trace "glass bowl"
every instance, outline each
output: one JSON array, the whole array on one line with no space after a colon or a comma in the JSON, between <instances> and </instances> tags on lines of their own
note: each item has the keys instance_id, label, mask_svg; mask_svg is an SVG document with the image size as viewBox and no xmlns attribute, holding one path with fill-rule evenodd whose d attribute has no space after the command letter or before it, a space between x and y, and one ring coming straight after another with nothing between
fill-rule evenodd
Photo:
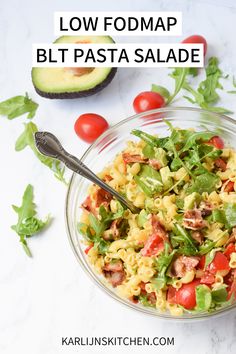
<instances>
[{"instance_id":1,"label":"glass bowl","mask_svg":"<svg viewBox=\"0 0 236 354\"><path fill-rule=\"evenodd\" d=\"M87 150L81 159L90 169L96 173L100 172L104 167L112 161L117 153L124 149L128 140L137 140L131 133L132 129L141 129L151 134L158 134L158 136L164 136L169 135L168 127L164 120L171 122L173 126L183 129L193 128L197 131L206 130L214 131L224 139L226 144L236 148L236 122L232 119L226 116L194 108L163 108L135 115L120 122L109 129L100 136ZM91 183L79 175L74 173L72 176L69 186L66 201L66 221L68 234L71 246L77 259L82 267L95 283L106 293L116 300L134 310L147 314L168 319L181 319L179 320L201 319L227 312L236 306L236 303L224 308L211 313L193 314L185 313L180 317L176 317L166 312L162 313L155 309L132 303L128 300L120 297L115 289L108 285L105 278L95 272L89 263L84 252L83 237L77 230L77 225L82 211L80 207L86 197L88 192L88 188Z\"/></svg>"}]
</instances>

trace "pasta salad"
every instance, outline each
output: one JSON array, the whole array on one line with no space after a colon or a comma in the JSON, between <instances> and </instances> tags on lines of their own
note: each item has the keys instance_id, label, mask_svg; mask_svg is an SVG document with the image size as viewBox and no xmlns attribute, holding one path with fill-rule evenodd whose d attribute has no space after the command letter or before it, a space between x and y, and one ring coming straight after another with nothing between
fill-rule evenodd
<instances>
[{"instance_id":1,"label":"pasta salad","mask_svg":"<svg viewBox=\"0 0 236 354\"><path fill-rule=\"evenodd\" d=\"M222 138L209 131L200 131L177 129L168 122L170 133L167 137L153 136L139 130L133 130L132 134L136 136L136 140L128 142L126 147L99 175L105 182L122 194L141 210L138 214L134 214L123 206L108 193L95 185L90 186L88 196L82 205L82 213L78 228L80 233L84 236L85 250L88 260L108 285L116 288L119 295L135 303L154 308L160 311L169 310L172 315L180 316L184 312L198 313L215 311L232 303L236 296L236 250L235 246L236 228L236 151L229 147L225 147Z\"/></svg>"}]
</instances>

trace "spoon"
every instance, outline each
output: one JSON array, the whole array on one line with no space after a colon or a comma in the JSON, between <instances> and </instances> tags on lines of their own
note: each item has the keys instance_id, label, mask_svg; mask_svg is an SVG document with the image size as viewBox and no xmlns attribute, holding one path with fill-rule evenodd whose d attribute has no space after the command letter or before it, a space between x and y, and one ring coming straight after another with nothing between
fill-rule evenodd
<instances>
[{"instance_id":1,"label":"spoon","mask_svg":"<svg viewBox=\"0 0 236 354\"><path fill-rule=\"evenodd\" d=\"M76 157L70 154L64 149L59 141L52 133L46 132L35 132L35 140L36 146L40 153L47 156L57 159L64 163L69 169L89 180L111 194L120 202L132 211L131 212L136 214L140 212L140 209L135 206L128 200L102 180L95 174L80 160Z\"/></svg>"}]
</instances>

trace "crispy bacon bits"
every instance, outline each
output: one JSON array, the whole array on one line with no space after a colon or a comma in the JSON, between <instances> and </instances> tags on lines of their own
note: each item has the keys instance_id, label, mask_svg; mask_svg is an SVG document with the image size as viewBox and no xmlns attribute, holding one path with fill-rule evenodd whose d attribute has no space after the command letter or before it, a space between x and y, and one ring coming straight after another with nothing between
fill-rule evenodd
<instances>
[{"instance_id":1,"label":"crispy bacon bits","mask_svg":"<svg viewBox=\"0 0 236 354\"><path fill-rule=\"evenodd\" d=\"M183 226L188 229L197 230L204 228L206 226L206 222L203 219L201 211L197 209L193 209L195 210L188 210L184 213Z\"/></svg>"},{"instance_id":2,"label":"crispy bacon bits","mask_svg":"<svg viewBox=\"0 0 236 354\"><path fill-rule=\"evenodd\" d=\"M108 281L112 284L113 287L117 287L119 285L124 281L125 277L125 272L123 266L123 264L121 260L119 260L108 263L107 262L103 268L103 272Z\"/></svg>"},{"instance_id":3,"label":"crispy bacon bits","mask_svg":"<svg viewBox=\"0 0 236 354\"><path fill-rule=\"evenodd\" d=\"M190 271L192 270L198 265L199 261L199 257L191 256L183 256L183 255L179 257L173 262L171 269L171 273L175 276L178 277L182 277L187 273L185 272Z\"/></svg>"}]
</instances>

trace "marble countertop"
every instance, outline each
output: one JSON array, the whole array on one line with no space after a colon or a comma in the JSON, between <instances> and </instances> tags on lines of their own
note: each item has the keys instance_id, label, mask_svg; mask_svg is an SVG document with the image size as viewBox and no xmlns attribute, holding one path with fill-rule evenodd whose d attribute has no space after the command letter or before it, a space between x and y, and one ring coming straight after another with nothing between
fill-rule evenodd
<instances>
[{"instance_id":1,"label":"marble countertop","mask_svg":"<svg viewBox=\"0 0 236 354\"><path fill-rule=\"evenodd\" d=\"M64 207L66 188L53 177L52 173L38 162L29 150L18 153L14 152L14 143L22 130L25 117L10 121L2 117L0 132L0 149L2 157L0 195L1 199L0 208L1 221L0 228L0 354L28 354L91 353L127 353L131 351L135 353L169 353L216 354L236 352L236 313L233 312L222 317L194 323L172 323L135 313L115 302L96 287L85 274L76 261L69 244L66 233L64 219ZM31 45L35 42L49 42L53 40L53 12L66 10L101 11L109 10L118 11L140 11L177 10L183 12L183 38L194 33L202 34L208 39L209 45L208 53L219 57L223 71L230 74L236 73L236 52L235 39L236 5L234 0L214 0L202 1L172 0L120 1L119 4L111 1L51 0L32 1L28 0L1 0L0 7L0 93L1 100L27 91L40 105L35 121L39 127L53 132L60 137L66 147L80 157L88 146L79 140L74 133L73 124L77 116L85 112L96 112L108 118L111 125L134 113L131 103L137 92L149 89L152 82L171 87L172 82L168 77L168 69L120 69L116 77L107 89L92 97L71 101L52 101L41 98L34 92L30 78L31 56ZM35 200L38 206L39 214L43 216L49 212L53 215L54 219L48 231L28 241L34 257L29 260L22 250L16 235L10 228L16 217L11 208L11 203L19 204L24 189L27 183L32 183L35 188ZM175 345L167 347L85 347L61 346L61 336L158 336L175 337ZM235 96L222 94L222 105L236 112ZM188 105L187 101L180 99L173 104L180 106ZM175 38L158 38L161 42L179 40ZM142 42L144 38L131 38L133 40ZM156 41L156 38L145 38L145 41ZM224 82L225 86L230 88L229 82ZM129 38L121 38L128 43Z\"/></svg>"}]
</instances>

